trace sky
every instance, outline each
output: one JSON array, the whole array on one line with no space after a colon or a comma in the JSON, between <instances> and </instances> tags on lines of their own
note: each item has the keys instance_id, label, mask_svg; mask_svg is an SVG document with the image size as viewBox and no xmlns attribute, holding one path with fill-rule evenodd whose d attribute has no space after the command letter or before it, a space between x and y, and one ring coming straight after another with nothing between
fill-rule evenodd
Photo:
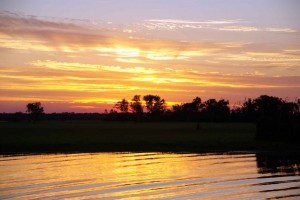
<instances>
[{"instance_id":1,"label":"sky","mask_svg":"<svg viewBox=\"0 0 300 200\"><path fill-rule=\"evenodd\" d=\"M300 11L300 1L296 0L136 0L42 0L0 0L0 112L25 112L27 103L41 101L46 112L102 112L106 109L110 110L116 102L124 98L130 100L135 95L155 94L165 99L170 107L172 104L190 102L198 95L203 101L212 98L229 100L232 106L242 104L245 98L255 98L263 94L275 96L292 101L300 97Z\"/></svg>"}]
</instances>

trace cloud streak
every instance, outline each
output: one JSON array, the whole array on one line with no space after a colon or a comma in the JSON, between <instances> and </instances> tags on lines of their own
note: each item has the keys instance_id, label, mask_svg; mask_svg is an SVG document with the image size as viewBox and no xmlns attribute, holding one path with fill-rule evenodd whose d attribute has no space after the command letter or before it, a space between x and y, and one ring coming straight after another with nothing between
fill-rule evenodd
<instances>
[{"instance_id":1,"label":"cloud streak","mask_svg":"<svg viewBox=\"0 0 300 200\"><path fill-rule=\"evenodd\" d=\"M252 26L245 26L245 24L249 24L249 22L246 22L242 20L217 20L199 21L195 21L175 19L152 19L148 20L145 20L144 26L150 30L167 30L172 31L180 29L209 29L219 31L243 32L274 32L295 33L299 31L289 28L274 28L276 27L263 28Z\"/></svg>"},{"instance_id":2,"label":"cloud streak","mask_svg":"<svg viewBox=\"0 0 300 200\"><path fill-rule=\"evenodd\" d=\"M271 32L281 32L288 33L292 33L299 32L295 30L290 28L267 28L264 30Z\"/></svg>"},{"instance_id":3,"label":"cloud streak","mask_svg":"<svg viewBox=\"0 0 300 200\"><path fill-rule=\"evenodd\" d=\"M244 34L259 34L263 32L283 36L292 34L296 35L296 30L285 28L259 28L240 20L193 21L189 20L159 19L153 19L126 27L115 27L110 23L107 27L105 23L93 25L90 21L62 20L52 20L31 16L17 15L4 13L0 15L0 45L1 57L0 70L0 102L40 100L44 102L56 102L72 105L72 109L95 109L96 105L81 105L94 102L111 105L118 100L125 97L129 99L136 94L145 95L149 93L157 93L171 102L185 102L192 99L191 94L199 95L203 99L225 97L241 100L248 94L258 95L265 93L281 96L299 93L300 87L300 60L299 45L269 45L262 43L255 43L244 40L229 39L225 40L219 39L213 40L203 39L204 30L211 34L223 35ZM187 40L153 35L148 30L147 25L160 29L173 29L175 35L182 33L189 34L189 30L198 29L193 34L198 35L196 39L183 35ZM186 31L181 33L178 29Z\"/></svg>"},{"instance_id":4,"label":"cloud streak","mask_svg":"<svg viewBox=\"0 0 300 200\"><path fill-rule=\"evenodd\" d=\"M222 60L235 60L226 55L239 52L251 51L250 46L244 43L231 42L195 41L188 41L146 38L142 37L130 37L121 30L101 28L92 29L74 24L59 22L44 21L34 17L28 17L2 14L0 20L1 27L0 30L0 47L22 50L30 50L50 52L56 52L75 53L88 52L103 57L113 58L116 62L123 63L146 64L152 64L156 62L175 61L186 65L186 61L195 60L207 60L211 63L216 62L213 57L217 57ZM182 24L188 24L192 26L196 24L207 24L211 25L236 24L241 22L237 20L201 21L169 20L171 19L163 20L153 19L148 22ZM255 27L247 26L235 26L214 27L213 29L221 31L244 32L256 32L262 30ZM268 28L267 31L278 32L290 32L293 30L287 29L276 29ZM285 59L286 63L289 60Z\"/></svg>"},{"instance_id":5,"label":"cloud streak","mask_svg":"<svg viewBox=\"0 0 300 200\"><path fill-rule=\"evenodd\" d=\"M139 54L143 57L153 60L175 59L179 57L180 59L180 53L177 52L181 50L183 51L183 56L194 54L201 54L195 50L201 48L200 52L215 50L217 45L210 43L203 43L199 42L195 43L161 39L151 39L135 37L128 37L127 30L125 35L123 34L124 30L108 29L104 28L90 29L86 27L82 27L75 24L63 23L44 21L39 19L13 16L1 15L0 20L0 47L24 50L32 49L42 51L51 51L74 52L91 51L103 53L112 53L117 55L122 58L125 57L135 57ZM168 51L172 55L165 55Z\"/></svg>"},{"instance_id":6,"label":"cloud streak","mask_svg":"<svg viewBox=\"0 0 300 200\"><path fill-rule=\"evenodd\" d=\"M260 29L255 27L247 26L224 26L226 27L214 28L215 30L226 31L242 32L253 32L260 31Z\"/></svg>"},{"instance_id":7,"label":"cloud streak","mask_svg":"<svg viewBox=\"0 0 300 200\"><path fill-rule=\"evenodd\" d=\"M217 20L201 21L196 21L184 20L168 19L149 19L151 20L146 20L144 21L149 22L166 23L183 24L234 24L239 22L241 20Z\"/></svg>"}]
</instances>

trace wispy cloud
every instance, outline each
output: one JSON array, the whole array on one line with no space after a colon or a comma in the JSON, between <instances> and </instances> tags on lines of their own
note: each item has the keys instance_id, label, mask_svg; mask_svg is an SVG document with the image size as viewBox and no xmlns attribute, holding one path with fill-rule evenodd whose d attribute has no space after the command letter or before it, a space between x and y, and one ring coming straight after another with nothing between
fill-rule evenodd
<instances>
[{"instance_id":1,"label":"wispy cloud","mask_svg":"<svg viewBox=\"0 0 300 200\"><path fill-rule=\"evenodd\" d=\"M240 20L217 20L197 21L191 20L171 19L148 19L150 20L146 20L142 23L140 24L150 30L166 30L173 31L179 29L197 29L210 28L213 26L217 26L229 24L236 24L240 22Z\"/></svg>"},{"instance_id":2,"label":"wispy cloud","mask_svg":"<svg viewBox=\"0 0 300 200\"><path fill-rule=\"evenodd\" d=\"M210 29L220 31L244 32L256 32L260 31L277 32L294 33L298 31L290 28L273 28L275 27L265 28L253 26L246 26L252 22L247 22L243 20L237 19L239 20L218 20L196 21L188 20L172 19L152 19L144 21L146 22L142 25L151 30L168 30L173 31L179 29Z\"/></svg>"},{"instance_id":3,"label":"wispy cloud","mask_svg":"<svg viewBox=\"0 0 300 200\"><path fill-rule=\"evenodd\" d=\"M256 27L248 26L224 26L226 27L214 28L212 29L223 31L227 31L242 32L249 32L258 31L262 30Z\"/></svg>"},{"instance_id":4,"label":"wispy cloud","mask_svg":"<svg viewBox=\"0 0 300 200\"><path fill-rule=\"evenodd\" d=\"M145 20L145 22L141 24L143 26L151 30L167 30L186 29L196 29L209 28L212 26L230 24L235 24L239 22L239 20L218 20L198 21L185 20L173 19L151 19L149 20Z\"/></svg>"},{"instance_id":5,"label":"wispy cloud","mask_svg":"<svg viewBox=\"0 0 300 200\"><path fill-rule=\"evenodd\" d=\"M237 23L240 21L238 20L216 20L200 21L195 21L185 20L169 19L151 19L149 20L144 20L147 22L151 22L166 23L183 24L232 24Z\"/></svg>"},{"instance_id":6,"label":"wispy cloud","mask_svg":"<svg viewBox=\"0 0 300 200\"><path fill-rule=\"evenodd\" d=\"M289 33L293 33L298 32L296 30L288 28L267 28L264 30L271 32L282 32Z\"/></svg>"},{"instance_id":7,"label":"wispy cloud","mask_svg":"<svg viewBox=\"0 0 300 200\"><path fill-rule=\"evenodd\" d=\"M247 43L237 42L187 41L164 39L157 39L141 37L128 37L128 35L122 35L124 29L117 30L99 29L96 30L74 24L68 23L47 21L34 17L7 15L2 14L0 18L0 47L23 50L33 50L37 51L75 53L87 52L96 56L105 57L106 60L111 59L115 61L114 63L128 63L148 65L160 62L177 61L185 65L187 61L206 60L212 64L218 59L227 57L226 55L234 53L241 58L240 51L249 52ZM194 21L165 19L150 19L148 23L170 23L176 26L183 24L190 26L207 26L215 30L221 31L244 32L256 32L264 30L250 26L240 26L236 23L243 23L239 20ZM274 29L268 28L269 31L291 31L287 29ZM251 60L251 56L248 55L244 60ZM225 24L237 24L229 27Z\"/></svg>"},{"instance_id":8,"label":"wispy cloud","mask_svg":"<svg viewBox=\"0 0 300 200\"><path fill-rule=\"evenodd\" d=\"M296 33L297 31L293 29L287 28L260 28L252 26L225 26L221 27L216 27L211 29L213 29L221 31L225 31L242 32L259 32L257 31L264 32L262 31L270 32L274 32L291 33Z\"/></svg>"},{"instance_id":9,"label":"wispy cloud","mask_svg":"<svg viewBox=\"0 0 300 200\"><path fill-rule=\"evenodd\" d=\"M100 69L119 73L123 70L136 70L134 66L141 66L146 68L150 66L155 68L172 66L181 67L187 66L196 68L200 68L205 72L211 71L212 66L216 71L223 72L235 70L235 73L253 72L252 66L258 66L264 69L271 67L277 67L281 65L294 68L299 64L299 56L294 53L282 51L273 47L268 47L264 44L256 44L255 48L251 43L241 42L228 42L200 41L187 41L171 39L139 37L129 37L121 31L104 29L91 29L86 27L68 23L47 21L38 18L34 18L23 16L5 15L0 18L0 47L10 49L16 49L24 52L33 51L40 53L44 52L50 55L62 53L61 61L74 55L75 62L70 66L62 64L64 62L56 63L47 62L47 66L73 71L96 71ZM164 20L175 24L186 23L186 25L196 25L205 26L199 23L209 23L213 27L218 26L219 31L250 32L254 31L257 32L262 30L254 27L233 25L228 27L225 23L238 23L238 20L202 21ZM91 63L102 63L97 65L75 65L76 61L76 56L83 60L89 57L94 61ZM44 66L45 62L41 63L33 60L32 64ZM290 69L286 68L282 68L287 74L291 74ZM263 52L260 49L264 49L265 54L258 55L253 53ZM128 68L117 67L123 65L128 66ZM109 70L105 66L112 66ZM238 68L234 68L234 66L243 66ZM270 55L277 52L277 55ZM253 52L251 54L244 52Z\"/></svg>"},{"instance_id":10,"label":"wispy cloud","mask_svg":"<svg viewBox=\"0 0 300 200\"><path fill-rule=\"evenodd\" d=\"M74 71L81 71L100 72L104 71L113 72L125 73L142 74L152 74L159 73L160 71L150 68L138 67L134 67L128 68L130 67L112 66L108 66L92 64L73 63L65 62L60 62L48 60L44 61L39 60L29 63L34 66L53 69L57 70Z\"/></svg>"},{"instance_id":11,"label":"wispy cloud","mask_svg":"<svg viewBox=\"0 0 300 200\"><path fill-rule=\"evenodd\" d=\"M217 59L220 60L244 61L259 62L281 62L281 64L295 63L299 63L300 61L300 56L294 55L292 56L284 53L268 52L243 52L245 53L235 54L228 54L221 57ZM267 65L269 64L264 64Z\"/></svg>"},{"instance_id":12,"label":"wispy cloud","mask_svg":"<svg viewBox=\"0 0 300 200\"><path fill-rule=\"evenodd\" d=\"M55 20L31 16L17 15L4 13L0 15L0 48L1 53L0 74L0 101L27 101L34 99L51 102L61 101L74 103L73 108L92 109L93 105L81 105L81 103L89 103L94 102L111 104L123 97L130 98L135 94L156 93L164 97L168 97L167 101L185 101L194 93L204 98L229 96L243 100L245 93L257 92L258 95L267 91L276 91L280 94L286 91L299 93L300 85L299 79L300 67L299 45L278 45L253 42L234 37L239 34L245 36L263 34L274 35L282 37L296 32L296 30L285 28L272 28L254 27L251 23L240 20L207 20L153 19L147 20L137 25L119 27L109 23L107 27L102 23L93 25L92 21L62 20ZM190 29L183 32L184 38L177 39L178 33L159 32L144 30L146 26L167 30ZM207 33L218 35L216 40L201 37ZM223 40L222 35L230 35L229 39ZM169 37L170 33L177 37Z\"/></svg>"},{"instance_id":13,"label":"wispy cloud","mask_svg":"<svg viewBox=\"0 0 300 200\"><path fill-rule=\"evenodd\" d=\"M203 73L197 70L181 69L181 70L169 68L158 70L141 67L130 68L115 66L105 66L82 63L75 63L52 61L48 60L44 61L38 61L34 62L31 64L39 68L34 69L44 74L46 68L55 71L65 70L60 77L44 77L38 74L34 75L30 74L26 75L17 73L13 71L8 71L4 74L2 78L8 80L12 79L25 81L40 82L49 86L43 88L50 88L52 84L57 85L53 88L70 90L68 89L81 90L94 90L99 91L104 90L108 87L112 89L125 89L134 90L148 87L152 84L167 84L161 87L162 90L164 87L176 89L176 84L189 86L194 85L210 87L210 86L231 87L235 88L262 87L272 88L273 87L300 87L300 78L297 82L297 84L293 85L282 82L272 82L272 77L261 77L262 73L257 71L249 76L249 74L239 75L216 73ZM135 84L138 82L145 82L150 84L150 85L145 85ZM111 75L104 80L102 76L106 73ZM64 84L57 84L58 79L63 80ZM16 84L17 85L23 89L29 86ZM90 77L90 73L95 75L95 79ZM118 83L112 84L110 80L117 81ZM85 74L81 72L84 68L84 71L89 73ZM72 72L76 71L79 73L73 74ZM258 80L253 82L252 79L256 79ZM121 77L119 73L124 73ZM96 76L101 74L101 78ZM264 53L260 53L259 55L264 55ZM70 72L73 75L69 75Z\"/></svg>"},{"instance_id":14,"label":"wispy cloud","mask_svg":"<svg viewBox=\"0 0 300 200\"><path fill-rule=\"evenodd\" d=\"M89 52L100 56L113 57L117 62L132 63L142 63L146 64L152 61L184 60L193 57L202 56L208 53L218 51L223 48L227 47L211 42L193 42L162 39L152 39L141 37L127 37L127 35L123 35L123 29L119 31L103 29L99 29L95 30L73 24L66 23L50 22L35 18L12 16L3 15L0 19L0 47L21 50L30 50L50 52L63 52L68 53Z\"/></svg>"},{"instance_id":15,"label":"wispy cloud","mask_svg":"<svg viewBox=\"0 0 300 200\"><path fill-rule=\"evenodd\" d=\"M38 99L46 103L59 101L68 103L69 106L95 106L93 105L82 105L86 103L113 104L119 99L124 97L128 99L137 94L145 95L150 92L158 94L165 98L166 96L168 102L182 102L184 98L190 94L194 94L201 95L202 98L221 97L228 93L234 93L236 99L244 99L244 91L251 91L255 89L256 92L263 91L279 91L283 90L296 91L300 89L300 80L299 76L277 77L269 77L264 75L259 71L243 75L225 74L217 72L211 73L203 73L202 70L189 69L167 68L158 70L150 68L138 67L130 67L108 66L84 63L62 62L51 60L39 60L24 68L15 68L8 70L5 69L1 70L1 83L0 88L1 94L0 101L30 101ZM85 109L90 107L81 107Z\"/></svg>"}]
</instances>

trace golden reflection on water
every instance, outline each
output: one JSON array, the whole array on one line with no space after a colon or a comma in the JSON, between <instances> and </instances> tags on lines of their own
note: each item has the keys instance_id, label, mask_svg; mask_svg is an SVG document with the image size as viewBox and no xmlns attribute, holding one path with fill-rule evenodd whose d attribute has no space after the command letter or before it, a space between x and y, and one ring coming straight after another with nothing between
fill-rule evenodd
<instances>
[{"instance_id":1,"label":"golden reflection on water","mask_svg":"<svg viewBox=\"0 0 300 200\"><path fill-rule=\"evenodd\" d=\"M148 199L167 198L207 198L211 199L220 198L243 197L262 198L266 197L266 189L275 189L279 192L272 192L273 196L285 196L288 190L278 190L278 187L291 188L288 192L297 196L297 187L300 181L299 176L286 175L278 177L268 173L260 174L257 168L256 154L237 154L233 155L211 154L176 154L154 153L96 153L92 154L63 154L41 155L18 156L0 157L0 198L24 199L47 198L51 199L56 198L88 199L99 198ZM280 180L282 184L270 184Z\"/></svg>"}]
</instances>

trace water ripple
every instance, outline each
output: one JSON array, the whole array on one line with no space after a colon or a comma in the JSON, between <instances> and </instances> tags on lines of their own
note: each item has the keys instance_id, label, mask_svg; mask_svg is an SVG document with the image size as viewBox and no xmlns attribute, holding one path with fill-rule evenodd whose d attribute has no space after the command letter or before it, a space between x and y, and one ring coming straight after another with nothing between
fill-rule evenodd
<instances>
[{"instance_id":1,"label":"water ripple","mask_svg":"<svg viewBox=\"0 0 300 200\"><path fill-rule=\"evenodd\" d=\"M85 154L63 154L8 156L0 156L0 199L58 199L63 198L68 199L97 199L101 198L118 199L200 199L278 199L282 198L287 199L300 198L300 180L298 168L288 161L288 166L280 165L285 162L275 162L272 156L272 163L267 163L268 159L263 159L255 154L201 154L147 153L87 153ZM299 162L293 163L298 166ZM267 170L261 168L266 166Z\"/></svg>"}]
</instances>

